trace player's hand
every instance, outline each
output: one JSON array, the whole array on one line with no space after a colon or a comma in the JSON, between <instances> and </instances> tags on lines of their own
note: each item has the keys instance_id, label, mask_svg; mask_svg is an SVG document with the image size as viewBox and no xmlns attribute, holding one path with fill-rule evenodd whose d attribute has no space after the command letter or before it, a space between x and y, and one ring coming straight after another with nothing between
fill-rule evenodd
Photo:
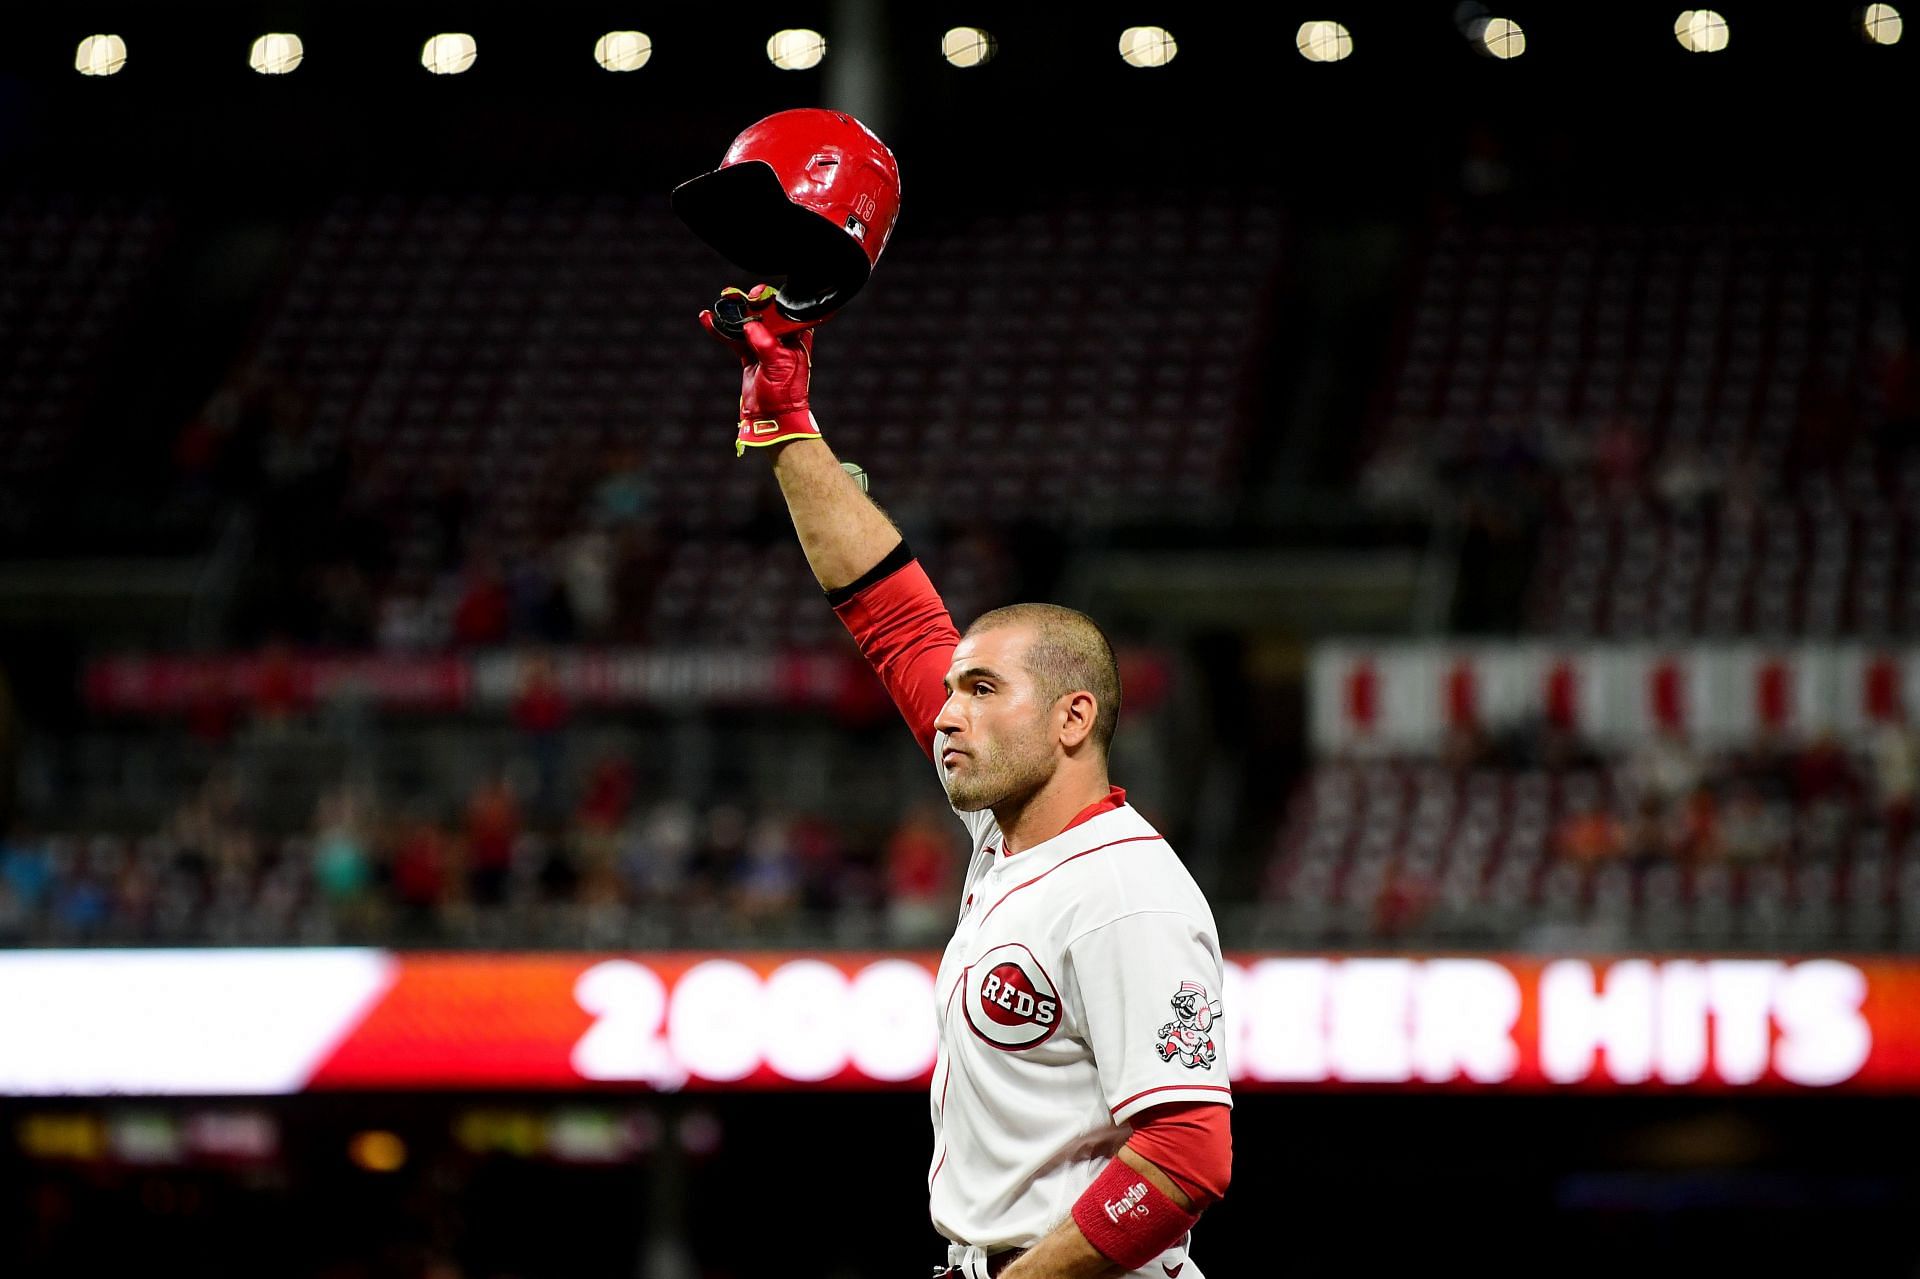
<instances>
[{"instance_id":1,"label":"player's hand","mask_svg":"<svg viewBox=\"0 0 1920 1279\"><path fill-rule=\"evenodd\" d=\"M755 361L754 377L747 402L756 409L756 415L776 418L787 414L808 413L813 332L810 328L776 338L762 319L750 318L743 327Z\"/></svg>"},{"instance_id":2,"label":"player's hand","mask_svg":"<svg viewBox=\"0 0 1920 1279\"><path fill-rule=\"evenodd\" d=\"M744 370L750 368L754 362L754 354L750 345L742 338L730 337L718 327L713 309L703 309L699 315L700 324L709 334L735 354ZM774 299L776 292L771 285L759 284L749 292L730 286L721 290L720 299L737 298L750 308L762 309Z\"/></svg>"},{"instance_id":3,"label":"player's hand","mask_svg":"<svg viewBox=\"0 0 1920 1279\"><path fill-rule=\"evenodd\" d=\"M718 329L712 310L702 310L699 321L708 332L734 352L743 370L736 447L737 456L750 447L762 447L798 438L819 438L819 431L809 409L812 333L810 328L775 336L763 319L751 313L743 327L745 340L732 339ZM721 296L738 296L753 313L764 313L773 303L776 290L763 283L746 292L729 288Z\"/></svg>"},{"instance_id":4,"label":"player's hand","mask_svg":"<svg viewBox=\"0 0 1920 1279\"><path fill-rule=\"evenodd\" d=\"M755 359L752 348L745 340L730 337L717 327L714 311L704 308L699 315L700 324L713 338L734 353L742 370L741 393L738 408L738 419L742 424L749 418L748 405L755 381ZM750 294L732 286L722 290L721 298L738 297L752 307L762 294L770 300L774 293L770 286L760 285Z\"/></svg>"}]
</instances>

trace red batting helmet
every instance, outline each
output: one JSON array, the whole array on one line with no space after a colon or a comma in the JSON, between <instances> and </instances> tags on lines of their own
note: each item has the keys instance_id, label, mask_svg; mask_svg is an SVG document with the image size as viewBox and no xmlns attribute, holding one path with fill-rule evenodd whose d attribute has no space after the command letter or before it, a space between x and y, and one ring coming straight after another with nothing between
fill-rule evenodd
<instances>
[{"instance_id":1,"label":"red batting helmet","mask_svg":"<svg viewBox=\"0 0 1920 1279\"><path fill-rule=\"evenodd\" d=\"M759 277L785 277L777 301L795 319L820 320L844 304L863 286L886 245L900 209L901 188L896 158L880 139L851 115L826 109L806 108L778 112L748 127L732 143L717 170L678 185L671 194L674 211L706 242L741 269Z\"/></svg>"}]
</instances>

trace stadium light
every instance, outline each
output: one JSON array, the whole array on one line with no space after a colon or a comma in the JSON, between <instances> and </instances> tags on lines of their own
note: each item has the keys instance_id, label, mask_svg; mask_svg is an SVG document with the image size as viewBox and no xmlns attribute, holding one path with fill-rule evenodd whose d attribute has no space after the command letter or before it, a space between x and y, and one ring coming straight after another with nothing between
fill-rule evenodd
<instances>
[{"instance_id":1,"label":"stadium light","mask_svg":"<svg viewBox=\"0 0 1920 1279\"><path fill-rule=\"evenodd\" d=\"M1486 20L1478 38L1478 48L1496 59L1507 60L1521 56L1526 50L1526 37L1523 29L1519 23L1508 18L1495 17Z\"/></svg>"},{"instance_id":2,"label":"stadium light","mask_svg":"<svg viewBox=\"0 0 1920 1279\"><path fill-rule=\"evenodd\" d=\"M1178 51L1177 41L1167 29L1155 26L1129 27L1121 33L1119 44L1120 55L1128 65L1141 68L1156 68L1165 66L1173 60Z\"/></svg>"},{"instance_id":3,"label":"stadium light","mask_svg":"<svg viewBox=\"0 0 1920 1279\"><path fill-rule=\"evenodd\" d=\"M767 55L776 68L790 71L807 70L817 66L823 59L827 50L827 40L819 32L805 28L779 30L767 41Z\"/></svg>"},{"instance_id":4,"label":"stadium light","mask_svg":"<svg viewBox=\"0 0 1920 1279\"><path fill-rule=\"evenodd\" d=\"M430 72L437 75L460 74L470 69L477 57L477 43L472 35L465 33L442 33L431 36L422 47L421 64Z\"/></svg>"},{"instance_id":5,"label":"stadium light","mask_svg":"<svg viewBox=\"0 0 1920 1279\"><path fill-rule=\"evenodd\" d=\"M1674 25L1674 35L1684 50L1694 53L1717 53L1727 48L1730 38L1730 30L1726 19L1716 11L1708 9L1682 11Z\"/></svg>"},{"instance_id":6,"label":"stadium light","mask_svg":"<svg viewBox=\"0 0 1920 1279\"><path fill-rule=\"evenodd\" d=\"M651 38L645 33L638 31L610 31L598 39L593 55L601 67L611 72L630 72L644 67L650 60L653 49Z\"/></svg>"},{"instance_id":7,"label":"stadium light","mask_svg":"<svg viewBox=\"0 0 1920 1279\"><path fill-rule=\"evenodd\" d=\"M116 34L99 33L86 36L78 43L74 66L81 74L91 76L108 76L120 73L128 60L126 42Z\"/></svg>"},{"instance_id":8,"label":"stadium light","mask_svg":"<svg viewBox=\"0 0 1920 1279\"><path fill-rule=\"evenodd\" d=\"M249 61L250 68L261 75L283 75L300 67L304 57L303 43L298 35L289 33L270 33L258 37L252 44Z\"/></svg>"},{"instance_id":9,"label":"stadium light","mask_svg":"<svg viewBox=\"0 0 1920 1279\"><path fill-rule=\"evenodd\" d=\"M942 55L953 66L963 68L980 66L991 60L997 51L997 42L991 34L983 29L972 27L955 27L945 32L942 41Z\"/></svg>"},{"instance_id":10,"label":"stadium light","mask_svg":"<svg viewBox=\"0 0 1920 1279\"><path fill-rule=\"evenodd\" d=\"M1296 35L1296 46L1302 57L1311 62L1337 62L1350 57L1354 46L1351 33L1342 23L1331 21L1311 21L1301 24Z\"/></svg>"},{"instance_id":11,"label":"stadium light","mask_svg":"<svg viewBox=\"0 0 1920 1279\"><path fill-rule=\"evenodd\" d=\"M1894 5L1882 3L1866 5L1859 13L1860 28L1863 36L1870 43L1882 45L1893 45L1899 42L1903 33L1903 18Z\"/></svg>"}]
</instances>

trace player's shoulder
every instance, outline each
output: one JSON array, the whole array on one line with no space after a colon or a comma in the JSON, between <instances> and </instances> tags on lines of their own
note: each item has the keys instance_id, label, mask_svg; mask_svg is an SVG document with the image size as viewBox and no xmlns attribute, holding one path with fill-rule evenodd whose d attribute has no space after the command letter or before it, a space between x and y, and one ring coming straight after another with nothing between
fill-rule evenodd
<instances>
[{"instance_id":1,"label":"player's shoulder","mask_svg":"<svg viewBox=\"0 0 1920 1279\"><path fill-rule=\"evenodd\" d=\"M1123 805L1076 828L1080 847L1068 852L1061 866L1072 865L1070 899L1076 927L1082 930L1128 914L1157 910L1211 917L1204 895L1167 838L1131 805Z\"/></svg>"}]
</instances>

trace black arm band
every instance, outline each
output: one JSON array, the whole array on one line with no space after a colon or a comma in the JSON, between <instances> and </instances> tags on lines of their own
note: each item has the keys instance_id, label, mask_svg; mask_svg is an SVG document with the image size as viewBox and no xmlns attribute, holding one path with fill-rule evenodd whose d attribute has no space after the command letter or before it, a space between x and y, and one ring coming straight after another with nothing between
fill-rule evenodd
<instances>
[{"instance_id":1,"label":"black arm band","mask_svg":"<svg viewBox=\"0 0 1920 1279\"><path fill-rule=\"evenodd\" d=\"M828 590L826 596L829 605L836 608L869 587L883 580L908 565L915 559L904 538L877 563L849 584Z\"/></svg>"}]
</instances>

